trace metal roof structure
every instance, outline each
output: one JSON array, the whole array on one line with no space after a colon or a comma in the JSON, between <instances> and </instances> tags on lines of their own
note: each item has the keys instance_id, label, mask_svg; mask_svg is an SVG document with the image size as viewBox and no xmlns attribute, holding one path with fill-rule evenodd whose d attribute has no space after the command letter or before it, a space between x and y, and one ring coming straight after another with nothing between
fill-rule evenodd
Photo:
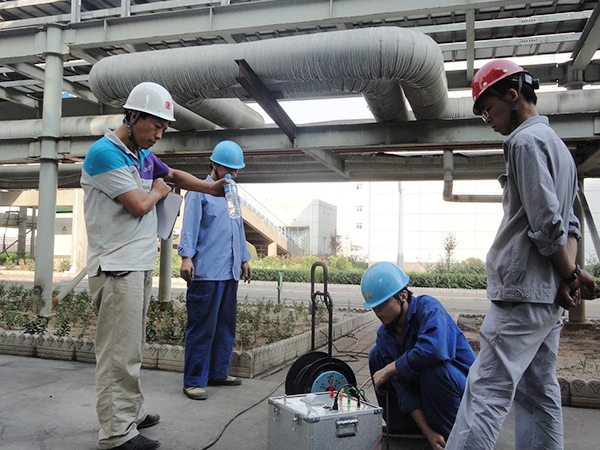
<instances>
[{"instance_id":1,"label":"metal roof structure","mask_svg":"<svg viewBox=\"0 0 600 450\"><path fill-rule=\"evenodd\" d=\"M535 66L525 64L543 84L577 89L600 82L600 61L592 59L600 44L600 7L595 0L550 0L527 2L512 0L423 0L416 2L393 0L265 0L205 2L194 0L105 0L91 1L15 0L0 3L0 129L4 121L40 119L43 115L47 55L58 55L62 60L62 90L75 98L62 98L62 117L92 116L122 111L100 104L89 88L88 77L93 63L112 55L186 47L250 42L297 35L370 27L409 27L427 34L439 44L446 63L460 63L456 70L449 64L446 73L449 91L466 89L480 60L503 57L538 57ZM242 182L254 182L443 179L442 151L454 151L455 179L495 178L502 170L501 137L475 118L397 122L336 122L298 126L294 143L276 126L253 129L235 129L171 133L153 148L169 165L203 175L208 155L215 143L224 138L237 140L247 152L248 165L238 178ZM600 117L594 112L552 114L551 124L570 147L583 177L600 177ZM17 138L0 136L0 189L37 187L37 174L18 165L42 160L44 133L31 135ZM59 187L78 186L78 165L90 144L99 136L51 136L58 141ZM59 29L61 40L60 49L48 49L48 32Z\"/></svg>"},{"instance_id":2,"label":"metal roof structure","mask_svg":"<svg viewBox=\"0 0 600 450\"><path fill-rule=\"evenodd\" d=\"M78 187L81 163L91 143L103 132L93 132L94 123L123 112L100 102L90 89L90 73L94 64L114 55L140 54L136 59L149 59L161 50L251 43L272 42L282 38L366 28L393 27L405 34L428 35L443 53L448 91L466 90L478 65L484 59L504 57L535 57L535 67L527 60L518 61L540 79L542 85L561 86L576 93L560 92L550 94L550 123L572 151L581 177L600 177L600 91L579 91L600 81L600 61L593 59L600 45L600 6L593 0L419 0L265 0L205 2L197 0L8 0L0 3L0 202L11 194L5 190L39 189L38 241L45 244L36 246L36 275L34 291L43 314L51 311L54 222L58 187ZM297 126L283 114L279 101L307 97L305 93L278 96L275 88L250 69L243 76L240 63L239 86L249 94L243 101L258 101L279 126L199 130L167 133L152 149L170 165L203 177L212 147L222 139L236 140L245 150L246 169L237 177L241 183L272 182L415 180L443 179L450 162L454 179L494 179L505 170L501 150L502 138L470 113L441 119L390 121L335 121ZM79 132L65 132L66 121Z\"/></svg>"}]
</instances>

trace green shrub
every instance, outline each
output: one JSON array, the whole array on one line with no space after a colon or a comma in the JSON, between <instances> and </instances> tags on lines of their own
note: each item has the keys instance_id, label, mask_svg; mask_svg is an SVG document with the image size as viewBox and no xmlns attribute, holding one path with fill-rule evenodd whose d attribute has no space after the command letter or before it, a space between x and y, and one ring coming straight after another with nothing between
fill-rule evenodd
<instances>
[{"instance_id":1,"label":"green shrub","mask_svg":"<svg viewBox=\"0 0 600 450\"><path fill-rule=\"evenodd\" d=\"M252 275L253 279L259 281L270 281L277 282L280 271L282 275L283 282L311 283L311 269L282 269L284 270L256 268L252 267ZM328 270L328 283L333 284L352 284L359 285L364 271L360 270L342 271L332 271ZM315 283L323 283L323 270L318 267L315 270Z\"/></svg>"},{"instance_id":2,"label":"green shrub","mask_svg":"<svg viewBox=\"0 0 600 450\"><path fill-rule=\"evenodd\" d=\"M71 266L71 259L67 257L62 257L57 260L58 271L65 272L70 270Z\"/></svg>"},{"instance_id":3,"label":"green shrub","mask_svg":"<svg viewBox=\"0 0 600 450\"><path fill-rule=\"evenodd\" d=\"M330 271L347 271L352 269L352 265L348 258L341 256L331 255L327 257L327 266Z\"/></svg>"},{"instance_id":4,"label":"green shrub","mask_svg":"<svg viewBox=\"0 0 600 450\"><path fill-rule=\"evenodd\" d=\"M9 270L13 270L16 269L17 265L17 264L13 258L9 255L7 255L7 257L4 262L5 269Z\"/></svg>"},{"instance_id":5,"label":"green shrub","mask_svg":"<svg viewBox=\"0 0 600 450\"><path fill-rule=\"evenodd\" d=\"M486 289L487 283L486 274L443 273L433 272L413 272L407 274L411 277L409 285L413 287L432 288L467 289Z\"/></svg>"},{"instance_id":6,"label":"green shrub","mask_svg":"<svg viewBox=\"0 0 600 450\"><path fill-rule=\"evenodd\" d=\"M595 264L590 264L586 265L585 269L596 278L600 277L600 263L593 263Z\"/></svg>"}]
</instances>

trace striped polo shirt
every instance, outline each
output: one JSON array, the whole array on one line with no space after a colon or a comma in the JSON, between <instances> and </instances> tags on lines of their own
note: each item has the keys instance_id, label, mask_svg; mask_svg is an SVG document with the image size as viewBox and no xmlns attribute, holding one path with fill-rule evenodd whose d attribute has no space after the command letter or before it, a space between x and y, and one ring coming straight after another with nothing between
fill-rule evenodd
<instances>
[{"instance_id":1,"label":"striped polo shirt","mask_svg":"<svg viewBox=\"0 0 600 450\"><path fill-rule=\"evenodd\" d=\"M169 167L165 164L149 150L138 150L138 158L128 149L112 131L107 130L105 136L94 143L90 148L85 158L80 182L84 192L84 213L88 239L87 267L89 276L96 276L100 268L104 271L138 271L153 270L157 247L157 222L155 209L140 217L133 217L117 199L117 197L136 188L149 193L154 179L167 176L170 171Z\"/></svg>"}]
</instances>

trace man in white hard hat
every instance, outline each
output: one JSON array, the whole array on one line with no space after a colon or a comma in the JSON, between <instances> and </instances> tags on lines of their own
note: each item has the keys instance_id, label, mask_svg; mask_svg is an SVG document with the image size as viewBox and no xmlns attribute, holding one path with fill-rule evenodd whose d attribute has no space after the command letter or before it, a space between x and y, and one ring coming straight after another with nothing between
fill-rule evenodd
<instances>
[{"instance_id":1,"label":"man in white hard hat","mask_svg":"<svg viewBox=\"0 0 600 450\"><path fill-rule=\"evenodd\" d=\"M96 369L97 411L100 427L98 449L149 450L158 448L161 442L141 436L137 430L155 425L161 420L158 414L148 414L144 407L139 377L145 343L145 325L152 285L152 276L157 246L157 218L155 205L171 191L167 181L183 189L203 192L218 196L223 195L222 188L226 181L211 183L201 180L186 172L170 168L149 150L163 135L174 118L174 103L168 91L158 84L145 82L134 87L124 105L125 113L123 124L113 131L107 130L106 135L91 146L84 161L81 182L85 195L84 199L85 219L88 238L87 266L90 291L98 312L95 346L97 364Z\"/></svg>"}]
</instances>

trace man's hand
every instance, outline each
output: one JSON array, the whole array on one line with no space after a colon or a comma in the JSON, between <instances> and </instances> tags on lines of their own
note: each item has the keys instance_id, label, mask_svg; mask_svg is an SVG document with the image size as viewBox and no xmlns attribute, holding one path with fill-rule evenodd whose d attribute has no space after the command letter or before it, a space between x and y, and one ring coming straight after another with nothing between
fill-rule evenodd
<instances>
[{"instance_id":1,"label":"man's hand","mask_svg":"<svg viewBox=\"0 0 600 450\"><path fill-rule=\"evenodd\" d=\"M575 288L571 288L571 285L575 285L575 280L573 283L569 284L561 282L558 293L557 298L557 302L560 306L566 310L569 310L571 307L576 306L580 303L580 291L579 287Z\"/></svg>"},{"instance_id":2,"label":"man's hand","mask_svg":"<svg viewBox=\"0 0 600 450\"><path fill-rule=\"evenodd\" d=\"M191 283L194 277L194 266L190 257L182 257L182 262L180 270L180 274L183 279L188 283Z\"/></svg>"},{"instance_id":3,"label":"man's hand","mask_svg":"<svg viewBox=\"0 0 600 450\"><path fill-rule=\"evenodd\" d=\"M433 450L440 450L444 448L445 448L446 443L444 437L438 433L432 430L431 431L425 435L430 445Z\"/></svg>"},{"instance_id":4,"label":"man's hand","mask_svg":"<svg viewBox=\"0 0 600 450\"><path fill-rule=\"evenodd\" d=\"M225 178L221 178L223 179L218 180L211 184L207 192L208 194L219 197L224 197L224 192L223 187L226 183L227 185L227 180Z\"/></svg>"},{"instance_id":5,"label":"man's hand","mask_svg":"<svg viewBox=\"0 0 600 450\"><path fill-rule=\"evenodd\" d=\"M397 373L394 361L373 374L372 377L374 390L379 394L382 395L386 393L384 386L393 375Z\"/></svg>"},{"instance_id":6,"label":"man's hand","mask_svg":"<svg viewBox=\"0 0 600 450\"><path fill-rule=\"evenodd\" d=\"M582 269L580 275L570 283L561 282L557 298L557 301L560 306L567 310L574 306L579 305L581 299L594 299L596 287L594 277L588 272Z\"/></svg>"},{"instance_id":7,"label":"man's hand","mask_svg":"<svg viewBox=\"0 0 600 450\"><path fill-rule=\"evenodd\" d=\"M169 192L171 191L171 187L165 182L163 178L156 178L155 180L154 178L152 185L151 190L154 190L160 194L161 198L162 198L166 197Z\"/></svg>"},{"instance_id":8,"label":"man's hand","mask_svg":"<svg viewBox=\"0 0 600 450\"><path fill-rule=\"evenodd\" d=\"M247 262L243 262L241 267L242 271L242 277L244 281L245 282L249 284L252 278L252 271L248 262L246 261Z\"/></svg>"},{"instance_id":9,"label":"man's hand","mask_svg":"<svg viewBox=\"0 0 600 450\"><path fill-rule=\"evenodd\" d=\"M578 280L580 284L581 294L581 298L585 299L590 300L597 298L596 291L596 286L594 277L587 271L582 269Z\"/></svg>"}]
</instances>

